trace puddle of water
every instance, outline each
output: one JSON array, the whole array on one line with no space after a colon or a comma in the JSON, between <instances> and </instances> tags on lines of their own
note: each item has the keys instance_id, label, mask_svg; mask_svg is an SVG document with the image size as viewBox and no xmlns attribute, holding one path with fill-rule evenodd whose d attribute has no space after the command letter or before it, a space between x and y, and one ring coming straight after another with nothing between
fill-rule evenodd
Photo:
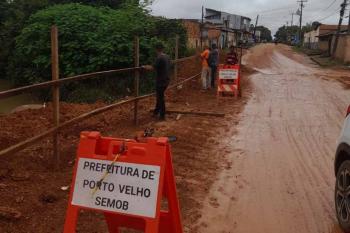
<instances>
[{"instance_id":1,"label":"puddle of water","mask_svg":"<svg viewBox=\"0 0 350 233\"><path fill-rule=\"evenodd\" d=\"M269 69L264 69L254 68L252 69L262 74L267 75L280 75L283 73L279 72L274 72L273 70Z\"/></svg>"},{"instance_id":2,"label":"puddle of water","mask_svg":"<svg viewBox=\"0 0 350 233\"><path fill-rule=\"evenodd\" d=\"M0 99L0 114L5 114L9 113L14 109L19 106L31 104L41 104L30 94L23 94L19 95L3 99ZM10 82L6 80L0 79L0 91L4 91L13 88L13 87Z\"/></svg>"}]
</instances>

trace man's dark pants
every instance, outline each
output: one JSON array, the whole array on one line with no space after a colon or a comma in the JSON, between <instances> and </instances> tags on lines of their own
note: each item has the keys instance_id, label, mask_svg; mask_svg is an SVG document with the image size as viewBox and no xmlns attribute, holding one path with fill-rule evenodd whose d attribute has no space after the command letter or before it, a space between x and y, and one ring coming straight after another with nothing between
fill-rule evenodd
<instances>
[{"instance_id":1,"label":"man's dark pants","mask_svg":"<svg viewBox=\"0 0 350 233\"><path fill-rule=\"evenodd\" d=\"M217 70L217 66L211 66L211 87L214 88L215 88L215 83Z\"/></svg>"},{"instance_id":2,"label":"man's dark pants","mask_svg":"<svg viewBox=\"0 0 350 233\"><path fill-rule=\"evenodd\" d=\"M156 106L154 111L154 115L160 115L160 118L165 118L166 107L165 106L165 100L164 93L167 88L167 85L156 85Z\"/></svg>"}]
</instances>

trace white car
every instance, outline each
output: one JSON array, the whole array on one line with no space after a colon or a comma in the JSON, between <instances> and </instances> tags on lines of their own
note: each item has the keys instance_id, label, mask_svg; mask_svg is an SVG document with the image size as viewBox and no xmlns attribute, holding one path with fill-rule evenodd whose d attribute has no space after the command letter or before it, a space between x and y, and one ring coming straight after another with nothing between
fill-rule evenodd
<instances>
[{"instance_id":1,"label":"white car","mask_svg":"<svg viewBox=\"0 0 350 233\"><path fill-rule=\"evenodd\" d=\"M341 227L346 233L350 233L350 105L347 111L346 119L342 131L341 136L338 141L338 145L336 153L334 166L335 170L336 177L335 194L335 203L337 218L339 223Z\"/></svg>"}]
</instances>

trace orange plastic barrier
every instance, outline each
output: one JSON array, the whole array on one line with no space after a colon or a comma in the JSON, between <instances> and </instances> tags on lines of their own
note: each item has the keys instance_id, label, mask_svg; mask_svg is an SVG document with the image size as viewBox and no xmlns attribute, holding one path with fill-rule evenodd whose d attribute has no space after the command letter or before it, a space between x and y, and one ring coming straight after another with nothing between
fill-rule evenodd
<instances>
[{"instance_id":1,"label":"orange plastic barrier","mask_svg":"<svg viewBox=\"0 0 350 233\"><path fill-rule=\"evenodd\" d=\"M224 96L226 94L230 94L230 96L235 96L236 98L239 96L240 86L240 65L224 65L220 64L218 70L218 82L217 96L220 97Z\"/></svg>"},{"instance_id":2,"label":"orange plastic barrier","mask_svg":"<svg viewBox=\"0 0 350 233\"><path fill-rule=\"evenodd\" d=\"M182 229L179 205L176 192L176 187L172 164L171 149L167 138L146 138L144 142L106 137L102 137L99 132L82 132L79 145L73 176L69 201L64 228L64 233L75 233L80 209L103 212L110 233L118 233L120 227L130 228L150 233L183 233ZM167 200L167 210L161 210L162 201Z\"/></svg>"}]
</instances>

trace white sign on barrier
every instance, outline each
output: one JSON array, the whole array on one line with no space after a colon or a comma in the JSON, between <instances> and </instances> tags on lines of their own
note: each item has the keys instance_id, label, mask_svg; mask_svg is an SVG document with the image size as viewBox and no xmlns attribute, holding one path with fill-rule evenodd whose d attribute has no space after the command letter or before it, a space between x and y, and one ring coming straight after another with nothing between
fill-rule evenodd
<instances>
[{"instance_id":1,"label":"white sign on barrier","mask_svg":"<svg viewBox=\"0 0 350 233\"><path fill-rule=\"evenodd\" d=\"M219 72L219 78L222 79L238 79L238 70L232 69L221 69Z\"/></svg>"},{"instance_id":2,"label":"white sign on barrier","mask_svg":"<svg viewBox=\"0 0 350 233\"><path fill-rule=\"evenodd\" d=\"M74 187L72 202L73 205L102 210L139 216L152 218L156 217L157 200L160 174L160 167L158 166L118 162L113 165L111 161L91 159L80 158L78 162L77 172ZM108 175L99 183L107 171Z\"/></svg>"}]
</instances>

